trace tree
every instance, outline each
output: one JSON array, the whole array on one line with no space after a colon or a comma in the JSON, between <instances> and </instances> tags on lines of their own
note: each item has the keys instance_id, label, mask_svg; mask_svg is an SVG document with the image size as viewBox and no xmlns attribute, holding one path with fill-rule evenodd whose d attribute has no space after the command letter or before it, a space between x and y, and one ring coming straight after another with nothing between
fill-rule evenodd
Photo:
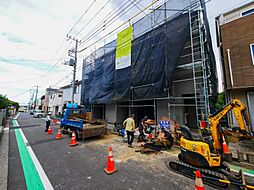
<instances>
[{"instance_id":1,"label":"tree","mask_svg":"<svg viewBox=\"0 0 254 190\"><path fill-rule=\"evenodd\" d=\"M1 95L0 93L0 109L4 109L9 107L7 106L15 106L18 111L19 105L19 103L9 100L6 96L7 95Z\"/></svg>"},{"instance_id":2,"label":"tree","mask_svg":"<svg viewBox=\"0 0 254 190\"><path fill-rule=\"evenodd\" d=\"M224 92L220 92L222 93L218 93L217 100L215 106L215 110L218 110L222 108L225 104L225 96Z\"/></svg>"}]
</instances>

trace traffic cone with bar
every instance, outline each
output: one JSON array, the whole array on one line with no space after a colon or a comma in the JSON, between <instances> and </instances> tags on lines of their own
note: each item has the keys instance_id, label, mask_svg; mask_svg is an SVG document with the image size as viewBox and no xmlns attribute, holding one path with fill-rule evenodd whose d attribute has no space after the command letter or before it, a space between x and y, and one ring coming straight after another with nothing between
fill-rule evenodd
<instances>
[{"instance_id":1,"label":"traffic cone with bar","mask_svg":"<svg viewBox=\"0 0 254 190\"><path fill-rule=\"evenodd\" d=\"M46 134L51 135L52 133L52 131L51 126L49 126L48 131L48 133Z\"/></svg>"},{"instance_id":2,"label":"traffic cone with bar","mask_svg":"<svg viewBox=\"0 0 254 190\"><path fill-rule=\"evenodd\" d=\"M195 173L195 190L204 190L204 187L202 179L201 172L198 170L196 170Z\"/></svg>"},{"instance_id":3,"label":"traffic cone with bar","mask_svg":"<svg viewBox=\"0 0 254 190\"><path fill-rule=\"evenodd\" d=\"M223 147L223 151L225 158L225 160L231 162L232 160L232 154L231 154L228 146L225 140L224 135L222 132L223 145L222 143Z\"/></svg>"},{"instance_id":4,"label":"traffic cone with bar","mask_svg":"<svg viewBox=\"0 0 254 190\"><path fill-rule=\"evenodd\" d=\"M59 127L58 132L56 138L56 140L62 139L62 136L60 128Z\"/></svg>"},{"instance_id":5,"label":"traffic cone with bar","mask_svg":"<svg viewBox=\"0 0 254 190\"><path fill-rule=\"evenodd\" d=\"M70 146L74 146L78 145L76 141L76 136L73 130L72 134L71 143L70 141Z\"/></svg>"},{"instance_id":6,"label":"traffic cone with bar","mask_svg":"<svg viewBox=\"0 0 254 190\"><path fill-rule=\"evenodd\" d=\"M112 147L109 148L108 159L107 166L104 170L107 174L111 174L115 172L116 172L116 170L114 165L114 161L112 151Z\"/></svg>"}]
</instances>

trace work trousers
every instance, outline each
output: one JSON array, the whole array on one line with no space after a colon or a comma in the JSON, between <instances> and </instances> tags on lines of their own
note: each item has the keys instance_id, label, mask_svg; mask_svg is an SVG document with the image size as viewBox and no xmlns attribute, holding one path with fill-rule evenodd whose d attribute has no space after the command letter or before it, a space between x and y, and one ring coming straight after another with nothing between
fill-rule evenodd
<instances>
[{"instance_id":1,"label":"work trousers","mask_svg":"<svg viewBox=\"0 0 254 190\"><path fill-rule=\"evenodd\" d=\"M145 141L144 140L145 136L143 130L144 129L139 129L139 133L140 133L138 137L139 142Z\"/></svg>"},{"instance_id":2,"label":"work trousers","mask_svg":"<svg viewBox=\"0 0 254 190\"><path fill-rule=\"evenodd\" d=\"M129 131L125 131L127 132L127 139L128 145L130 145L131 146L133 142L134 138L134 132Z\"/></svg>"},{"instance_id":3,"label":"work trousers","mask_svg":"<svg viewBox=\"0 0 254 190\"><path fill-rule=\"evenodd\" d=\"M45 132L47 132L50 125L50 121L46 121L46 127Z\"/></svg>"}]
</instances>

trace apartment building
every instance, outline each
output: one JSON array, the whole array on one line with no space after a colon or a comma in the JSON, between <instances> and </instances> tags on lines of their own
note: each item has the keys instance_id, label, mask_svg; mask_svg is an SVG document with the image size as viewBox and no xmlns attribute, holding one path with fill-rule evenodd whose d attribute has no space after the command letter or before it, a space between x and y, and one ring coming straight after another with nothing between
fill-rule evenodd
<instances>
[{"instance_id":1,"label":"apartment building","mask_svg":"<svg viewBox=\"0 0 254 190\"><path fill-rule=\"evenodd\" d=\"M254 129L254 79L253 75L254 71L254 1L243 5L237 8L231 10L216 17L217 45L220 51L220 59L223 71L224 81L224 87L226 94L226 100L229 101L233 98L237 97L247 105L251 120L252 130ZM234 115L230 114L229 119L230 125L237 126L236 119L235 121Z\"/></svg>"}]
</instances>

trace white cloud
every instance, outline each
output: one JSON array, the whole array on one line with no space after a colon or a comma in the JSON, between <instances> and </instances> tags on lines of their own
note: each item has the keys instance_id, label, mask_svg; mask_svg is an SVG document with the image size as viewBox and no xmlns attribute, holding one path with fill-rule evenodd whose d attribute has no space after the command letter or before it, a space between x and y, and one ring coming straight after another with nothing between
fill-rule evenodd
<instances>
[{"instance_id":1,"label":"white cloud","mask_svg":"<svg viewBox=\"0 0 254 190\"><path fill-rule=\"evenodd\" d=\"M10 97L14 97L14 100L21 102L28 102L30 96L29 89L37 85L41 86L41 95L47 86L56 84L59 86L70 82L72 77L70 74L68 78L63 77L71 72L72 68L68 66L63 66L60 61L55 69L44 77L42 77L57 61L52 61L35 63L27 62L10 63L1 61L1 58L10 59L52 59L63 40L69 30L94 0L77 0L73 1L65 0L45 0L41 1L23 0L1 0L0 3L0 68L0 94L6 94ZM121 2L113 0L98 14L97 13L108 0L97 0L92 7L70 34L75 36L85 24L85 28L77 38L81 39L94 32L93 28L110 12ZM208 3L208 16L213 15L229 7L242 1L243 0L233 0L229 1L214 0ZM81 46L86 47L115 28L132 16L139 11L136 7L133 12L129 12L128 16L116 20L112 25L90 41ZM90 54L92 50L116 38L116 34L112 34L106 39L80 54L80 56ZM68 57L67 52L69 42L65 41L63 46L54 58ZM147 6L153 0L143 0L140 8ZM81 69L77 74L77 78L81 80ZM78 67L82 66L82 58L79 58ZM45 67L36 67L36 64L43 64ZM214 29L212 28L213 41L215 42L214 33ZM211 25L213 25L214 19L210 18ZM27 93L15 97L25 91L26 89ZM88 21L93 18L93 20L89 25ZM159 4L165 2L159 0ZM20 81L18 82L8 82L9 81ZM74 43L69 47L73 47ZM221 4L224 6L219 6Z\"/></svg>"}]
</instances>

